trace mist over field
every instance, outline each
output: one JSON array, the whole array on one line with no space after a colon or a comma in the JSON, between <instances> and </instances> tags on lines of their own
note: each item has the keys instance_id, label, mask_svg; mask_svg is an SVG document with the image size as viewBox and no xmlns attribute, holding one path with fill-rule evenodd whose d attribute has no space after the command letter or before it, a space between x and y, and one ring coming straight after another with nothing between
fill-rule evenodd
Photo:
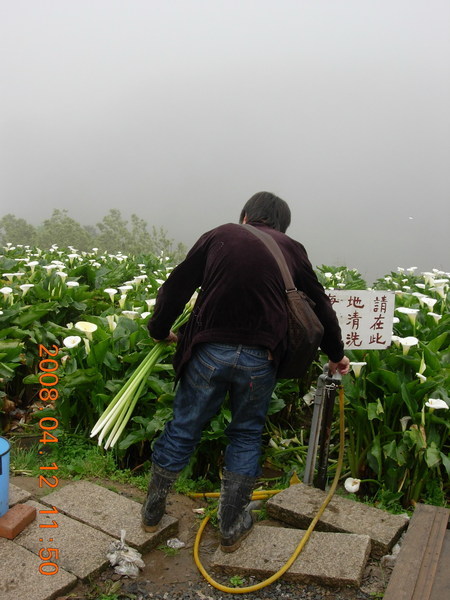
<instances>
[{"instance_id":1,"label":"mist over field","mask_svg":"<svg viewBox=\"0 0 450 600\"><path fill-rule=\"evenodd\" d=\"M165 2L98 0L75 2L18 0L0 3L0 32L3 48L0 58L0 75L3 83L0 104L0 218L11 213L37 226L57 209L67 209L70 216L83 225L96 225L113 208L129 221L133 213L152 226L165 228L169 237L190 247L203 232L225 222L237 221L243 204L256 191L269 190L285 199L292 208L292 223L287 233L306 245L312 264L345 265L359 270L369 283L399 266L450 270L448 231L450 223L450 35L450 4L445 0L384 0L374 3L357 0L332 1L256 0L203 2L199 0Z\"/></svg>"}]
</instances>

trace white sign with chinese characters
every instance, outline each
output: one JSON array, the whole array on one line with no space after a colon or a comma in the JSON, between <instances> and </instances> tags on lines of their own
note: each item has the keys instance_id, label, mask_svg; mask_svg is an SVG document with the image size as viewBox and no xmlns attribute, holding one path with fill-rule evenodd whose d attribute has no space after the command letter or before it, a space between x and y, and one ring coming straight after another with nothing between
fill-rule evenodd
<instances>
[{"instance_id":1,"label":"white sign with chinese characters","mask_svg":"<svg viewBox=\"0 0 450 600\"><path fill-rule=\"evenodd\" d=\"M341 329L345 348L354 349L382 349L388 347L391 343L392 328L395 303L395 295L393 291L367 290L325 290L337 315Z\"/></svg>"}]
</instances>

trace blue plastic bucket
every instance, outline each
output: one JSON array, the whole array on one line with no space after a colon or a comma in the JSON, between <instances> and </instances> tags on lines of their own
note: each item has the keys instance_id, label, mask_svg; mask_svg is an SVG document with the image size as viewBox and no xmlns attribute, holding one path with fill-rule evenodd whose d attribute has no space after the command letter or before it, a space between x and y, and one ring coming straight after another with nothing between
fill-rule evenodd
<instances>
[{"instance_id":1,"label":"blue plastic bucket","mask_svg":"<svg viewBox=\"0 0 450 600\"><path fill-rule=\"evenodd\" d=\"M9 473L10 451L10 443L4 438L0 436L0 517L4 515L9 509Z\"/></svg>"}]
</instances>

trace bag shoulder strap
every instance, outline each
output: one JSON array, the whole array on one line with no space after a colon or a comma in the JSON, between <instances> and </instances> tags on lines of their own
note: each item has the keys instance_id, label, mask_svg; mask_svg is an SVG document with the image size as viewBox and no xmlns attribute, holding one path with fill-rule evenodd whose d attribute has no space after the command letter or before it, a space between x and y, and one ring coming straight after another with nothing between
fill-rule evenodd
<instances>
[{"instance_id":1,"label":"bag shoulder strap","mask_svg":"<svg viewBox=\"0 0 450 600\"><path fill-rule=\"evenodd\" d=\"M286 291L296 290L292 277L283 254L277 242L268 234L249 224L243 224L242 226L261 240L271 252L277 262L281 272L285 286Z\"/></svg>"}]
</instances>

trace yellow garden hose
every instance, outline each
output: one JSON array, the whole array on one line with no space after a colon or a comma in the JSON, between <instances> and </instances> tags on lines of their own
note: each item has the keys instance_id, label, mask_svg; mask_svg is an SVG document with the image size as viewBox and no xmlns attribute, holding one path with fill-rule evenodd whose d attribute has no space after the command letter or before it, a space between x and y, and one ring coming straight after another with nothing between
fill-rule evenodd
<instances>
[{"instance_id":1,"label":"yellow garden hose","mask_svg":"<svg viewBox=\"0 0 450 600\"><path fill-rule=\"evenodd\" d=\"M340 439L338 460L336 473L329 491L317 514L312 521L300 542L292 555L282 568L267 579L257 584L251 586L236 588L223 585L213 579L207 572L200 561L199 554L199 549L201 537L210 517L208 516L204 518L197 533L193 549L195 562L199 570L208 583L220 591L237 594L247 593L259 590L271 584L281 577L293 564L303 549L316 525L333 496L336 489L342 468L344 453L345 438L344 431L344 399L343 386L339 387L340 433ZM273 492L257 491L253 493L252 500L262 499L265 496L277 493L282 490L272 491ZM211 494L192 494L192 496L203 497L203 496L218 497L218 493Z\"/></svg>"}]
</instances>

